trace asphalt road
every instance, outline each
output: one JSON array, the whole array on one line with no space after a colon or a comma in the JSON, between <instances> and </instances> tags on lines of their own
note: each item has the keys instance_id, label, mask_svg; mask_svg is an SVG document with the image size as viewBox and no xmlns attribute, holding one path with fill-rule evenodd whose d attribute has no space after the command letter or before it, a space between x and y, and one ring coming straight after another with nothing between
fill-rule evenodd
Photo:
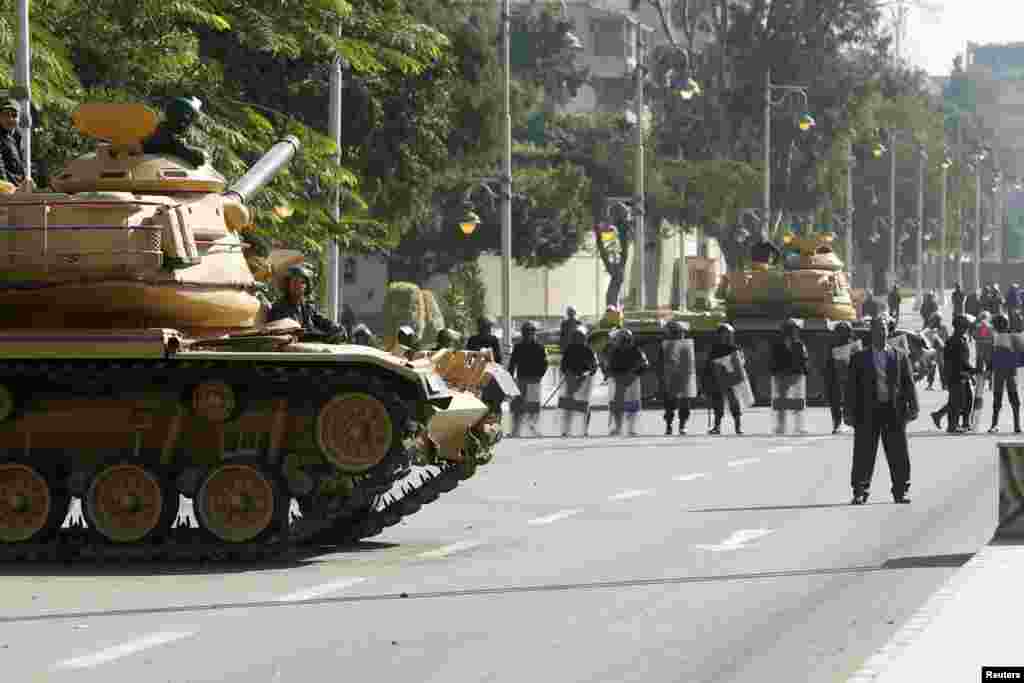
<instances>
[{"instance_id":1,"label":"asphalt road","mask_svg":"<svg viewBox=\"0 0 1024 683\"><path fill-rule=\"evenodd\" d=\"M906 619L991 537L996 517L995 437L938 435L925 417L913 425L911 506L891 504L887 469L880 455L869 505L849 507L850 435L829 436L826 410L811 410L812 437L771 437L768 410L757 409L744 422L749 436L733 437L729 419L723 437L705 437L702 410L691 423L691 437L661 437L661 417L653 410L643 417L644 438L511 439L501 443L496 460L460 488L371 542L282 565L190 566L181 565L63 566L45 564L0 567L0 665L5 681L145 681L517 681L843 681L894 634ZM924 416L941 394L922 391ZM543 427L553 434L555 412L547 411ZM607 416L599 415L593 433L605 433Z\"/></svg>"}]
</instances>

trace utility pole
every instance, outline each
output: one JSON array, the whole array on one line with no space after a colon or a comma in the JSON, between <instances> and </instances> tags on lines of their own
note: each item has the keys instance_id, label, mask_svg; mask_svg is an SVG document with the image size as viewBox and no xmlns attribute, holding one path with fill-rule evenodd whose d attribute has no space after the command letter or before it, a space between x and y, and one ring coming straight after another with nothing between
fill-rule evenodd
<instances>
[{"instance_id":1,"label":"utility pole","mask_svg":"<svg viewBox=\"0 0 1024 683\"><path fill-rule=\"evenodd\" d=\"M763 142L764 164L762 205L763 209L762 226L764 239L769 239L771 223L771 117L772 97L771 72L769 68L765 75L765 80L763 110L764 127L763 132Z\"/></svg>"},{"instance_id":2,"label":"utility pole","mask_svg":"<svg viewBox=\"0 0 1024 683\"><path fill-rule=\"evenodd\" d=\"M924 289L923 281L924 255L923 233L925 228L924 219L924 190L927 156L926 150L922 144L919 151L919 171L917 201L917 215L918 229L916 239L916 257L917 261L916 290L918 306L923 301Z\"/></svg>"},{"instance_id":3,"label":"utility pole","mask_svg":"<svg viewBox=\"0 0 1024 683\"><path fill-rule=\"evenodd\" d=\"M977 291L981 289L981 242L982 224L981 195L981 160L980 155L976 155L975 176L976 184L975 191L975 220L974 243L974 263L973 276L974 290Z\"/></svg>"},{"instance_id":4,"label":"utility pole","mask_svg":"<svg viewBox=\"0 0 1024 683\"><path fill-rule=\"evenodd\" d=\"M950 163L948 159L944 159L941 165L941 193L940 197L941 209L941 222L940 231L941 247L939 253L939 303L944 305L946 284L945 273L945 265L946 259L945 250L948 244L947 234L948 219L947 198L948 170Z\"/></svg>"},{"instance_id":5,"label":"utility pole","mask_svg":"<svg viewBox=\"0 0 1024 683\"><path fill-rule=\"evenodd\" d=\"M886 283L886 290L897 284L896 243L897 245L896 232L897 228L895 216L895 195L896 149L896 133L890 129L889 140L890 171L889 184L889 226L890 230L889 237L889 277L891 281Z\"/></svg>"},{"instance_id":6,"label":"utility pole","mask_svg":"<svg viewBox=\"0 0 1024 683\"><path fill-rule=\"evenodd\" d=\"M502 52L504 89L503 94L503 150L501 202L502 295L503 321L503 346L510 348L512 342L511 285L512 236L511 204L512 196L512 135L510 93L511 86L510 45L511 18L510 0L503 0L502 11Z\"/></svg>"},{"instance_id":7,"label":"utility pole","mask_svg":"<svg viewBox=\"0 0 1024 683\"><path fill-rule=\"evenodd\" d=\"M19 89L18 99L22 100L22 108L19 118L19 128L21 128L26 180L31 180L32 174L32 148L31 143L32 121L31 94L31 56L29 10L30 0L18 0L18 26L15 82Z\"/></svg>"},{"instance_id":8,"label":"utility pole","mask_svg":"<svg viewBox=\"0 0 1024 683\"><path fill-rule=\"evenodd\" d=\"M854 269L854 257L853 252L854 248L853 235L854 208L853 193L853 183L852 172L855 160L853 153L853 141L851 137L847 142L846 152L847 156L846 201L846 219L845 248L847 272L851 280L850 284L851 288Z\"/></svg>"},{"instance_id":9,"label":"utility pole","mask_svg":"<svg viewBox=\"0 0 1024 683\"><path fill-rule=\"evenodd\" d=\"M641 32L641 25L636 22L635 51L636 65L634 71L635 90L634 103L636 122L634 131L635 143L633 217L634 221L634 247L637 256L638 282L637 302L639 310L646 310L646 275L645 203L644 190L644 133L643 129L644 97L644 71Z\"/></svg>"},{"instance_id":10,"label":"utility pole","mask_svg":"<svg viewBox=\"0 0 1024 683\"><path fill-rule=\"evenodd\" d=\"M331 68L329 86L329 135L336 145L335 164L340 167L342 162L341 144L342 99L343 81L342 64L340 55L335 57ZM339 247L336 239L332 238L328 241L326 258L327 276L327 316L333 323L338 323L343 296L343 279L341 269ZM337 229L341 218L341 186L335 189L332 201L332 218ZM340 23L338 29L338 37L342 36Z\"/></svg>"}]
</instances>

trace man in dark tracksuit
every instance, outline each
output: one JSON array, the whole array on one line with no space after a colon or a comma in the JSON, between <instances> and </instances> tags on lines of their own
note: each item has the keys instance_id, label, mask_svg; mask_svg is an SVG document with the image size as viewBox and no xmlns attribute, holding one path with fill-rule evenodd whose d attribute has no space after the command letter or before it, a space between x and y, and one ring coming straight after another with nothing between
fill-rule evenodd
<instances>
[{"instance_id":1,"label":"man in dark tracksuit","mask_svg":"<svg viewBox=\"0 0 1024 683\"><path fill-rule=\"evenodd\" d=\"M881 439L890 471L893 498L895 503L909 503L910 469L906 424L916 419L919 411L916 389L909 357L904 351L887 345L885 320L876 317L871 324L871 347L854 355L850 367L847 393L849 422L855 429L853 462L851 471L852 505L866 504L873 474L879 439Z\"/></svg>"},{"instance_id":2,"label":"man in dark tracksuit","mask_svg":"<svg viewBox=\"0 0 1024 683\"><path fill-rule=\"evenodd\" d=\"M540 436L537 426L540 412L540 385L548 367L545 348L536 338L537 327L533 322L525 322L521 328L522 340L514 346L509 362L508 371L519 382L520 396L515 399L512 404L514 422L512 431L514 436L519 436L524 416L526 418L533 436Z\"/></svg>"},{"instance_id":3,"label":"man in dark tracksuit","mask_svg":"<svg viewBox=\"0 0 1024 683\"><path fill-rule=\"evenodd\" d=\"M1018 353L1011 347L1007 334L1010 329L1009 317L1003 313L995 316L994 325L997 335L992 356L993 388L993 409L991 426L988 432L995 433L999 431L998 424L1002 403L1004 386L1008 394L1008 398L1013 415L1014 433L1021 433L1020 416L1020 402L1016 377L1016 372L1018 364Z\"/></svg>"},{"instance_id":4,"label":"man in dark tracksuit","mask_svg":"<svg viewBox=\"0 0 1024 683\"><path fill-rule=\"evenodd\" d=\"M841 321L834 327L834 342L829 349L825 367L825 393L830 406L833 422L833 434L837 434L843 431L845 398L846 387L849 376L849 368L853 353L860 350L860 342L853 339L852 327L847 321Z\"/></svg>"},{"instance_id":5,"label":"man in dark tracksuit","mask_svg":"<svg viewBox=\"0 0 1024 683\"><path fill-rule=\"evenodd\" d=\"M664 417L666 428L665 435L671 435L673 420L677 410L679 418L679 435L686 435L686 427L691 411L690 403L692 396L690 385L695 379L694 371L693 342L684 340L684 328L680 322L672 320L665 325L666 338L659 346L658 366L660 371L659 377L665 410Z\"/></svg>"},{"instance_id":6,"label":"man in dark tracksuit","mask_svg":"<svg viewBox=\"0 0 1024 683\"><path fill-rule=\"evenodd\" d=\"M730 355L740 350L734 343L734 328L726 322L718 326L717 333L718 337L711 347L707 362L702 373L702 385L704 393L709 397L714 414L714 426L708 433L717 435L721 433L721 425L724 415L724 406L727 396L737 435L742 434L741 423L741 407L735 393L727 387L720 387L714 369L713 361Z\"/></svg>"},{"instance_id":7,"label":"man in dark tracksuit","mask_svg":"<svg viewBox=\"0 0 1024 683\"><path fill-rule=\"evenodd\" d=\"M944 365L946 384L949 395L947 405L930 415L937 427L941 428L941 417L948 414L947 433L962 433L970 428L973 397L970 377L978 372L970 363L970 351L967 338L971 325L968 319L962 315L956 315L953 319L954 332L944 348Z\"/></svg>"}]
</instances>

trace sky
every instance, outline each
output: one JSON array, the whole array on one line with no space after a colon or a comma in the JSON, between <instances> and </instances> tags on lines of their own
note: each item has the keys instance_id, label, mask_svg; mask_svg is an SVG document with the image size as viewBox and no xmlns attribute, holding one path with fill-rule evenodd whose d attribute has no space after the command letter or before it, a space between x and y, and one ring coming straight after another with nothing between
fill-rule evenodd
<instances>
[{"instance_id":1,"label":"sky","mask_svg":"<svg viewBox=\"0 0 1024 683\"><path fill-rule=\"evenodd\" d=\"M967 42L988 43L1024 42L1024 0L905 0L909 8L903 52L903 56L932 75L941 76L949 74L955 55L964 53ZM922 9L922 5L933 7L938 11L930 12Z\"/></svg>"}]
</instances>

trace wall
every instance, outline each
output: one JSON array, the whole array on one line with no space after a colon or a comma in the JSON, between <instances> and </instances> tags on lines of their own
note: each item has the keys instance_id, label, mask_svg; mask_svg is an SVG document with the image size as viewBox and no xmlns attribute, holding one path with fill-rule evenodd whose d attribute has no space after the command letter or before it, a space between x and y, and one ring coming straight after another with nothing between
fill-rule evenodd
<instances>
[{"instance_id":1,"label":"wall","mask_svg":"<svg viewBox=\"0 0 1024 683\"><path fill-rule=\"evenodd\" d=\"M599 260L588 254L579 254L555 269L528 269L512 264L512 284L511 313L514 318L560 318L569 304L575 306L580 316L592 317L603 313L605 292L608 286L609 278ZM482 255L478 260L487 288L487 309L492 316L499 317L502 311L501 255Z\"/></svg>"}]
</instances>

